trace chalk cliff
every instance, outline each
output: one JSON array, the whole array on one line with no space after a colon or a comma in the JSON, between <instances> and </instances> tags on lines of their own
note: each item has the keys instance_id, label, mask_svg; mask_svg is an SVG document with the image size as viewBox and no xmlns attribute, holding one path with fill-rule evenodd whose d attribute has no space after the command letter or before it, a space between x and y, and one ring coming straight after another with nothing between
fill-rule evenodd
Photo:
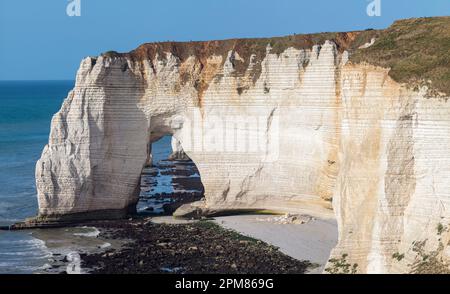
<instances>
[{"instance_id":1,"label":"chalk cliff","mask_svg":"<svg viewBox=\"0 0 450 294\"><path fill-rule=\"evenodd\" d=\"M171 142L172 152L169 156L169 160L189 160L189 158L186 154L183 149L180 141L174 137L172 137Z\"/></svg>"},{"instance_id":2,"label":"chalk cliff","mask_svg":"<svg viewBox=\"0 0 450 294\"><path fill-rule=\"evenodd\" d=\"M200 205L206 210L239 209L266 209L307 214L338 219L339 241L331 256L329 267L334 267L333 260L347 253L346 262L357 265L357 271L371 273L420 271L427 265L420 263L422 253L431 253L445 269L450 258L449 233L447 228L450 223L450 106L445 93L446 79L442 79L435 89L428 79L433 71L424 72L425 81L403 75L393 77L386 64L366 63L369 53L389 48L384 39L423 35L423 26L432 25L442 30L449 41L450 21L448 17L401 21L388 30L294 36L266 39L249 39L182 43L172 42L145 44L130 53L109 52L95 58L89 57L82 61L76 77L76 84L53 119L49 141L36 168L40 219L52 220L120 217L133 210L138 199L140 172L150 157L149 144L168 134L173 135L184 152L197 164L205 190L206 202ZM410 44L409 51L403 53L404 58L415 55L419 49ZM406 22L411 30L408 35L398 31ZM390 68L395 69L400 65L391 60ZM441 67L449 69L448 60Z\"/></svg>"}]
</instances>

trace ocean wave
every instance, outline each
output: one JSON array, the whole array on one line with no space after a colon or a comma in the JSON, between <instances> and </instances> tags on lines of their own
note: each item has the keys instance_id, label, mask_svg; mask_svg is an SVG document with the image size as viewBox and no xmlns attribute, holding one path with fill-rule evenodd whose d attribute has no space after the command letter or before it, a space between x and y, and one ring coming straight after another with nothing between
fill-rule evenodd
<instances>
[{"instance_id":1,"label":"ocean wave","mask_svg":"<svg viewBox=\"0 0 450 294\"><path fill-rule=\"evenodd\" d=\"M48 258L52 257L52 253L46 246L44 241L35 238L27 234L20 232L7 232L5 233L1 233L2 237L0 241L0 273L32 273L48 261Z\"/></svg>"},{"instance_id":2,"label":"ocean wave","mask_svg":"<svg viewBox=\"0 0 450 294\"><path fill-rule=\"evenodd\" d=\"M39 269L40 267L41 266L23 265L19 265L13 262L0 262L0 274L10 273L14 273L21 272L31 273Z\"/></svg>"},{"instance_id":3,"label":"ocean wave","mask_svg":"<svg viewBox=\"0 0 450 294\"><path fill-rule=\"evenodd\" d=\"M91 237L99 237L97 236L101 233L100 232L97 228L93 227L90 227L84 226L83 229L92 229L94 230L90 232L78 233L74 233L72 234L76 236Z\"/></svg>"},{"instance_id":4,"label":"ocean wave","mask_svg":"<svg viewBox=\"0 0 450 294\"><path fill-rule=\"evenodd\" d=\"M30 245L30 247L45 247L45 242L41 240L33 238L34 239L15 240L2 240L1 239L0 244L21 245Z\"/></svg>"},{"instance_id":5,"label":"ocean wave","mask_svg":"<svg viewBox=\"0 0 450 294\"><path fill-rule=\"evenodd\" d=\"M44 258L51 257L52 255L51 253L47 252L43 251L45 252L36 251L24 250L23 251L5 252L0 252L0 259L2 255L3 256L20 256L37 257Z\"/></svg>"},{"instance_id":6,"label":"ocean wave","mask_svg":"<svg viewBox=\"0 0 450 294\"><path fill-rule=\"evenodd\" d=\"M102 249L103 249L107 248L111 246L111 243L106 242L99 247Z\"/></svg>"}]
</instances>

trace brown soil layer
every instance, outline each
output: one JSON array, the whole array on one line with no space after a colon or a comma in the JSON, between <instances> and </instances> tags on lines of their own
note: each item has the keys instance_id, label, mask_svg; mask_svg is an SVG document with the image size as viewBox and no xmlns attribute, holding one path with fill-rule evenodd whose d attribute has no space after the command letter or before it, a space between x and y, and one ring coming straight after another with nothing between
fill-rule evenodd
<instances>
[{"instance_id":1,"label":"brown soil layer","mask_svg":"<svg viewBox=\"0 0 450 294\"><path fill-rule=\"evenodd\" d=\"M212 56L222 56L222 66L229 51L237 53L242 59L233 60L234 73L238 78L248 74L254 82L258 79L261 73L261 62L266 55L266 49L269 44L272 48L272 53L280 54L289 47L300 49L310 48L314 45L321 45L326 39L334 42L340 52L347 50L351 52L350 60L355 63L365 62L391 69L389 75L397 82L405 83L413 87L427 85L430 89L429 95L437 95L439 91L450 95L450 69L449 65L450 41L450 16L439 17L415 18L400 20L384 30L376 30L368 29L363 31L341 32L331 32L312 34L297 34L283 37L236 39L187 42L175 42L171 41L154 43L146 43L128 53L118 53L110 50L102 55L112 57L125 57L135 62L149 61L152 65L156 56L163 60L166 52L170 52L179 59L180 65L192 55L198 63L199 71L194 77L182 71L182 83L192 82L198 92L200 104L204 92L214 78L220 78L220 73L216 72L214 66L209 66L208 59ZM376 38L375 45L365 49L358 49L361 45L370 41L372 37ZM251 71L247 73L252 55L255 63ZM240 94L245 88L237 89Z\"/></svg>"},{"instance_id":2,"label":"brown soil layer","mask_svg":"<svg viewBox=\"0 0 450 294\"><path fill-rule=\"evenodd\" d=\"M155 273L220 273L235 274L290 273L304 273L312 264L307 261L299 261L285 255L272 246L258 240L243 236L233 231L226 230L208 220L189 224L179 224L173 225L152 223L148 219L142 218L137 220L107 221L93 224L102 231L101 236L108 238L121 239L127 239L132 240L120 250L110 250L104 253L86 255L82 255L82 267L92 269L91 273L102 274Z\"/></svg>"}]
</instances>

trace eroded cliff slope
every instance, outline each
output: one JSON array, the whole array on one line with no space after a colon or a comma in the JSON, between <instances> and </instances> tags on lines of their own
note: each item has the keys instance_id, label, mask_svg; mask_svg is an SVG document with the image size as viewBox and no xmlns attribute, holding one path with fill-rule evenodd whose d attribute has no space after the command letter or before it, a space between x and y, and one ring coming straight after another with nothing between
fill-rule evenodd
<instances>
[{"instance_id":1,"label":"eroded cliff slope","mask_svg":"<svg viewBox=\"0 0 450 294\"><path fill-rule=\"evenodd\" d=\"M44 219L119 217L133 209L138 197L140 172L150 157L149 144L170 133L179 141L184 152L197 164L205 190L206 202L202 204L202 209L265 209L304 213L338 219L339 241L332 254L336 259L347 253L346 262L357 265L358 272L408 272L424 265L415 262L421 260L420 252L436 252L435 257L445 267L450 255L448 226L450 222L450 104L447 100L448 41L436 45L445 57L437 53L442 77L431 69L423 72L424 81L420 80L420 71L391 76L389 69L378 65L397 67L402 58L379 58L380 65L364 63L387 49L379 40L391 39L394 44L409 37L411 44L401 57L420 56L413 40L431 33L426 29L431 24L440 30L432 32L432 37L448 40L450 17L399 21L387 30L293 36L268 39L252 39L181 43L171 42L146 44L129 53L122 54L110 52L96 58L88 57L81 62L75 86L52 121L50 138L36 169L40 216ZM437 84L429 79L439 75Z\"/></svg>"}]
</instances>

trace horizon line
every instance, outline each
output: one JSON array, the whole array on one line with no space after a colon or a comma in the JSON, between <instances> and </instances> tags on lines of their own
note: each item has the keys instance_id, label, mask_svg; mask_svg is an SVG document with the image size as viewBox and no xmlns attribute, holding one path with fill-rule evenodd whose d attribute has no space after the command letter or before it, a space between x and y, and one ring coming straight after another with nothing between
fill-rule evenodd
<instances>
[{"instance_id":1,"label":"horizon line","mask_svg":"<svg viewBox=\"0 0 450 294\"><path fill-rule=\"evenodd\" d=\"M18 82L22 81L35 82L54 81L69 81L74 82L77 80L73 79L0 79L0 82Z\"/></svg>"}]
</instances>

